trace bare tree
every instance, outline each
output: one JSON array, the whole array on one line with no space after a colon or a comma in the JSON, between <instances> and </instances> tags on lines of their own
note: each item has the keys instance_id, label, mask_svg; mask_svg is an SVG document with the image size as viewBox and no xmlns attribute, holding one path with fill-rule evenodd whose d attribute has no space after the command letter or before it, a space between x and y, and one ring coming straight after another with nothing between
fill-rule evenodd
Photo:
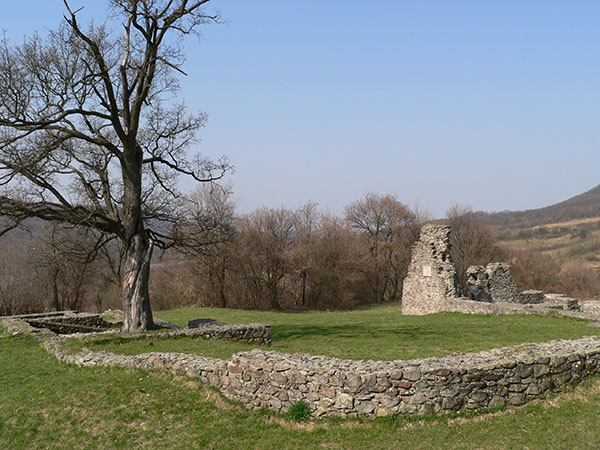
<instances>
[{"instance_id":1,"label":"bare tree","mask_svg":"<svg viewBox=\"0 0 600 450\"><path fill-rule=\"evenodd\" d=\"M240 250L237 270L243 279L253 307L266 307L275 310L280 309L283 305L282 299L287 297L284 283L291 270L291 254L295 238L294 219L292 212L286 209L261 208L248 215L241 217L238 221L238 243Z\"/></svg>"},{"instance_id":2,"label":"bare tree","mask_svg":"<svg viewBox=\"0 0 600 450\"><path fill-rule=\"evenodd\" d=\"M414 215L416 224L421 225L431 222L435 220L435 216L431 210L425 206L419 201L415 201L411 209Z\"/></svg>"},{"instance_id":3,"label":"bare tree","mask_svg":"<svg viewBox=\"0 0 600 450\"><path fill-rule=\"evenodd\" d=\"M363 237L363 244L368 251L367 256L371 264L364 266L370 268L364 272L371 285L372 294L376 302L396 299L400 296L402 282L408 265L410 246L414 238L414 226L416 222L414 214L393 195L381 195L373 193L368 193L362 199L348 205L345 210L346 219L354 230L358 231Z\"/></svg>"},{"instance_id":4,"label":"bare tree","mask_svg":"<svg viewBox=\"0 0 600 450\"><path fill-rule=\"evenodd\" d=\"M456 268L458 277L464 287L466 280L466 271L470 265L484 265L490 262L501 260L504 256L503 251L497 245L497 239L493 230L480 219L480 217L474 214L471 206L460 205L456 204L451 207L446 213L446 222L451 228L450 242L451 246L451 256Z\"/></svg>"},{"instance_id":5,"label":"bare tree","mask_svg":"<svg viewBox=\"0 0 600 450\"><path fill-rule=\"evenodd\" d=\"M192 271L205 285L202 290L207 298L216 298L217 302L208 302L212 304L217 304L225 309L228 305L226 290L226 281L227 273L230 268L232 242L236 234L235 223L235 204L231 199L232 191L230 186L202 185L189 196L187 220L178 224L175 229L177 234L178 244L178 249L193 259Z\"/></svg>"},{"instance_id":6,"label":"bare tree","mask_svg":"<svg viewBox=\"0 0 600 450\"><path fill-rule=\"evenodd\" d=\"M43 273L31 265L29 259L29 253L30 247L22 242L12 242L4 241L0 247L1 256L0 261L0 315L26 314L42 310L46 306L39 293L44 290L43 281Z\"/></svg>"},{"instance_id":7,"label":"bare tree","mask_svg":"<svg viewBox=\"0 0 600 450\"><path fill-rule=\"evenodd\" d=\"M318 210L316 203L309 201L293 213L295 232L295 249L293 257L295 267L300 279L301 286L298 301L301 307L305 307L310 288L310 280L314 273L317 264L315 258L316 254L315 247L318 243L322 215Z\"/></svg>"},{"instance_id":8,"label":"bare tree","mask_svg":"<svg viewBox=\"0 0 600 450\"><path fill-rule=\"evenodd\" d=\"M197 33L200 25L218 20L218 16L205 13L202 7L210 0L109 0L114 23L120 23L117 31L110 31L109 24L84 26L78 22L77 12L64 0L67 13L61 27L43 39L37 35L14 47L4 38L0 51L0 214L11 218L10 228L31 217L88 227L116 237L122 242L124 256L121 283L125 332L151 328L153 323L148 292L148 281L153 245L167 247L174 244L163 224L175 223L181 211L180 194L177 189L177 175L184 174L199 182L208 182L221 178L230 167L224 158L215 162L202 157L186 158L186 150L196 142L195 133L206 121L206 114L189 114L182 103L175 102L179 87L176 75L183 74L183 37Z\"/></svg>"},{"instance_id":9,"label":"bare tree","mask_svg":"<svg viewBox=\"0 0 600 450\"><path fill-rule=\"evenodd\" d=\"M314 269L311 274L310 281L306 304L311 307L342 309L352 307L361 302L359 286L363 278L361 269L360 258L361 249L356 234L350 228L346 221L330 214L321 214L316 242L312 249L312 258L314 262Z\"/></svg>"},{"instance_id":10,"label":"bare tree","mask_svg":"<svg viewBox=\"0 0 600 450\"><path fill-rule=\"evenodd\" d=\"M31 250L31 261L37 268L46 270L46 279L51 291L51 306L58 311L69 309L80 310L90 285L96 271L95 262L99 247L103 244L105 236L88 231L62 227L57 224L52 224L37 240Z\"/></svg>"}]
</instances>

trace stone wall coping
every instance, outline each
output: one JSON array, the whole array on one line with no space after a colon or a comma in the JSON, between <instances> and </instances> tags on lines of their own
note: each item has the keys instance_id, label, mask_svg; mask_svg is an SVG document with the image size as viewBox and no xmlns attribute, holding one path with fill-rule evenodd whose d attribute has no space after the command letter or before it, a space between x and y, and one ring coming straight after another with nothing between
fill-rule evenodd
<instances>
[{"instance_id":1,"label":"stone wall coping","mask_svg":"<svg viewBox=\"0 0 600 450\"><path fill-rule=\"evenodd\" d=\"M255 349L251 351L236 353L228 361L236 363L251 360L277 364L281 371L293 368L312 370L327 370L334 366L339 370L363 374L377 372L386 372L392 370L419 367L428 372L443 369L467 370L479 368L503 367L508 363L529 363L554 357L568 355L579 352L584 352L588 354L600 354L600 336L586 336L575 340L556 340L539 343L527 343L477 352L462 352L441 357L431 357L406 360L350 360L327 356L298 353L293 354Z\"/></svg>"},{"instance_id":2,"label":"stone wall coping","mask_svg":"<svg viewBox=\"0 0 600 450\"><path fill-rule=\"evenodd\" d=\"M179 327L177 328L163 331L141 332L122 334L121 337L126 339L130 338L134 339L144 337L150 338L157 337L191 336L196 336L209 335L214 332L232 332L237 331L271 329L270 325L262 323L250 323L248 324L218 324L202 325L196 328Z\"/></svg>"},{"instance_id":3,"label":"stone wall coping","mask_svg":"<svg viewBox=\"0 0 600 450\"><path fill-rule=\"evenodd\" d=\"M69 315L75 314L79 313L75 310L66 310L64 311L60 311L41 313L34 313L17 315L5 316L0 316L0 320L4 319L19 318L46 318ZM90 313L83 313L86 314L92 314Z\"/></svg>"}]
</instances>

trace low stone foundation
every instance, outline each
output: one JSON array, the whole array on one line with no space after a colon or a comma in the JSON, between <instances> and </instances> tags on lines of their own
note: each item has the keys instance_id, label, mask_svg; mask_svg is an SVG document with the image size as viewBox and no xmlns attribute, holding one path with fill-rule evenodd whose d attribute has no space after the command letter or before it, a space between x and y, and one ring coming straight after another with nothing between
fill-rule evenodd
<instances>
[{"instance_id":1,"label":"low stone foundation","mask_svg":"<svg viewBox=\"0 0 600 450\"><path fill-rule=\"evenodd\" d=\"M222 339L248 343L266 345L271 345L271 329L270 325L257 323L245 324L223 324L225 323L211 324L207 323L193 328L178 328L167 331L163 331L148 333L131 333L120 337L126 339L130 338L134 339L142 337L150 339L180 336L193 336L202 337L208 339Z\"/></svg>"},{"instance_id":2,"label":"low stone foundation","mask_svg":"<svg viewBox=\"0 0 600 450\"><path fill-rule=\"evenodd\" d=\"M531 314L549 316L561 316L587 320L600 321L600 302L591 301L585 302L577 302L577 308L573 308L573 303L566 299L562 301L553 300L549 299L543 303L533 304L503 303L489 303L470 300L464 297L452 299L447 298L440 301L439 306L439 312L456 312L466 314L514 315L515 314Z\"/></svg>"},{"instance_id":3,"label":"low stone foundation","mask_svg":"<svg viewBox=\"0 0 600 450\"><path fill-rule=\"evenodd\" d=\"M386 415L394 413L415 413L448 412L505 405L519 405L540 397L550 391L560 391L566 386L574 384L598 370L600 362L600 338L586 338L573 341L558 341L542 344L528 344L512 348L508 347L479 353L404 361L352 361L301 354L289 355L273 352L256 351L235 355L228 363L224 386L219 386L227 396L254 407L267 407L282 411L301 398L308 401L315 415Z\"/></svg>"},{"instance_id":4,"label":"low stone foundation","mask_svg":"<svg viewBox=\"0 0 600 450\"><path fill-rule=\"evenodd\" d=\"M1 316L0 320L11 319L17 319L22 320L37 328L47 328L57 333L65 334L72 333L83 332L102 331L109 328L110 324L104 321L100 314L84 313L79 313L70 309L69 311L63 311L10 316Z\"/></svg>"},{"instance_id":5,"label":"low stone foundation","mask_svg":"<svg viewBox=\"0 0 600 450\"><path fill-rule=\"evenodd\" d=\"M313 416L351 416L386 415L396 413L450 412L506 405L519 405L541 397L550 392L558 392L579 382L600 369L600 337L590 337L569 341L564 340L502 348L476 353L467 353L438 358L429 358L404 361L357 361L302 354L287 354L257 349L250 352L238 353L228 360L178 353L148 353L132 356L90 351L69 355L62 350L62 343L70 337L57 335L46 329L35 329L20 320L2 322L9 332L25 332L33 334L47 350L62 361L82 366L115 366L148 370L158 369L200 378L204 382L220 389L227 398L240 401L250 408L268 408L281 412L287 411L296 401L303 400L309 403Z\"/></svg>"}]
</instances>

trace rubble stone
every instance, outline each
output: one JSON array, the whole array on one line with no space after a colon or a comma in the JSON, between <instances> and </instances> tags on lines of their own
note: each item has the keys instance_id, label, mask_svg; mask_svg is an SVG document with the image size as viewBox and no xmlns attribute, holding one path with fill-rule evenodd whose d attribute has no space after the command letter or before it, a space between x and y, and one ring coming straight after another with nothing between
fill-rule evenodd
<instances>
[{"instance_id":1,"label":"rubble stone","mask_svg":"<svg viewBox=\"0 0 600 450\"><path fill-rule=\"evenodd\" d=\"M509 302L526 303L519 301L519 291L518 286L510 274L509 265L503 262L490 263L486 266L470 266L467 270L467 285L466 289L470 300L490 302Z\"/></svg>"},{"instance_id":2,"label":"rubble stone","mask_svg":"<svg viewBox=\"0 0 600 450\"><path fill-rule=\"evenodd\" d=\"M545 295L543 291L537 290L526 290L519 293L517 297L518 299L517 303L528 304L534 304L543 303L545 300Z\"/></svg>"}]
</instances>

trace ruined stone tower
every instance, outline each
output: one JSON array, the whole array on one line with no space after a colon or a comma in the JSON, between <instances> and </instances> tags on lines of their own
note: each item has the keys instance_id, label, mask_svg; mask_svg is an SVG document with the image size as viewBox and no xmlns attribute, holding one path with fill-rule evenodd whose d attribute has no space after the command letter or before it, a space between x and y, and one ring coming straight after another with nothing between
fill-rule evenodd
<instances>
[{"instance_id":1,"label":"ruined stone tower","mask_svg":"<svg viewBox=\"0 0 600 450\"><path fill-rule=\"evenodd\" d=\"M450 233L450 227L445 225L438 225L428 224L422 227L420 239L413 246L411 262L403 284L402 311L403 315L423 315L444 311L444 300L448 298L456 298L461 296L461 287L457 277L455 267L451 260L449 239Z\"/></svg>"}]
</instances>

